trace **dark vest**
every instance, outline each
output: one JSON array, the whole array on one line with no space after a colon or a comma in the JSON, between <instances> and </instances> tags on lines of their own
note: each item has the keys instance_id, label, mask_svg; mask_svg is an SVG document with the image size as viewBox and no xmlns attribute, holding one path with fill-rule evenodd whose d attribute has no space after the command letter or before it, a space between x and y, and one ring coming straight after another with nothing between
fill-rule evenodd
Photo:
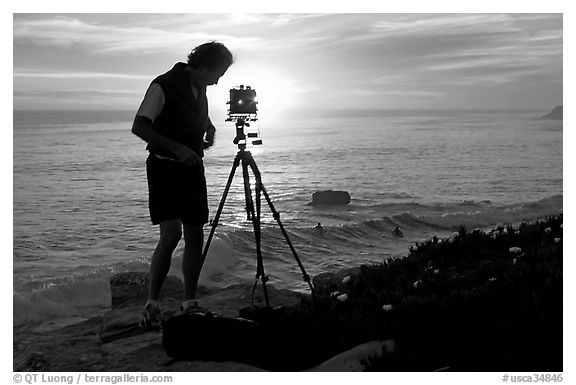
<instances>
[{"instance_id":1,"label":"dark vest","mask_svg":"<svg viewBox=\"0 0 576 385\"><path fill-rule=\"evenodd\" d=\"M185 71L186 63L177 63L172 69L156 78L152 82L160 85L164 94L165 102L161 113L153 123L153 128L162 135L194 150L199 156L203 158L203 141L208 119L208 109L205 90L198 90L198 101L195 97L191 87L189 73ZM175 155L163 149L155 148L149 144L146 148L153 154L175 158Z\"/></svg>"}]
</instances>

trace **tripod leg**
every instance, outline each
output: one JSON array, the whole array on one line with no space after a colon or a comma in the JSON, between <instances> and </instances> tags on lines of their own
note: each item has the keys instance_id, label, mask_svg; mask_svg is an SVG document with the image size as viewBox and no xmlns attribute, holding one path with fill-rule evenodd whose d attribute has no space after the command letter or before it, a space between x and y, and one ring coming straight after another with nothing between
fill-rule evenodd
<instances>
[{"instance_id":1,"label":"tripod leg","mask_svg":"<svg viewBox=\"0 0 576 385\"><path fill-rule=\"evenodd\" d=\"M257 266L254 286L252 296L253 300L255 291L259 278L262 282L264 295L265 299L266 307L270 307L266 283L268 279L264 271L263 259L261 249L261 225L260 220L261 216L260 207L261 207L260 200L259 179L256 175L256 188L255 190L257 211L255 211L254 205L254 201L252 198L252 191L250 186L250 182L248 170L248 166L251 162L251 155L249 152L245 152L242 161L247 210L248 211L249 219L251 217L253 223L256 246L257 258Z\"/></svg>"},{"instance_id":2,"label":"tripod leg","mask_svg":"<svg viewBox=\"0 0 576 385\"><path fill-rule=\"evenodd\" d=\"M246 204L245 208L247 215L247 220L253 220L254 211L253 206L252 194L250 184L250 180L247 166L245 162L243 156L242 161L242 168L244 184L245 200L245 204ZM247 153L244 153L244 157L245 155Z\"/></svg>"},{"instance_id":3,"label":"tripod leg","mask_svg":"<svg viewBox=\"0 0 576 385\"><path fill-rule=\"evenodd\" d=\"M266 304L267 307L270 307L268 298L268 294L266 285L268 278L265 274L262 254L261 249L261 236L262 238L261 228L261 180L259 172L258 174L254 174L256 179L255 188L256 214L257 231L255 231L257 248L257 259L259 262L260 272ZM250 155L250 161L253 162L253 161Z\"/></svg>"},{"instance_id":4,"label":"tripod leg","mask_svg":"<svg viewBox=\"0 0 576 385\"><path fill-rule=\"evenodd\" d=\"M280 219L280 214L276 211L274 206L264 186L261 181L260 173L254 159L250 157L251 161L250 165L256 178L257 182L257 189L261 190L264 195L273 214L274 219L276 220L287 243L302 273L303 279L308 285L311 291L312 297L315 298L315 294L314 289L309 276L306 272L303 265L300 260L293 245L290 240L286 231Z\"/></svg>"},{"instance_id":5,"label":"tripod leg","mask_svg":"<svg viewBox=\"0 0 576 385\"><path fill-rule=\"evenodd\" d=\"M307 274L301 261L297 254L295 249L289 238L287 233L280 219L280 214L276 211L270 198L266 190L262 184L262 191L266 199L273 214L273 216L276 220L296 261L301 271L304 280L308 285L311 291L312 296L314 299L315 295L313 286L311 282L310 276Z\"/></svg>"},{"instance_id":6,"label":"tripod leg","mask_svg":"<svg viewBox=\"0 0 576 385\"><path fill-rule=\"evenodd\" d=\"M206 257L213 237L217 226L219 221L220 216L224 206L226 198L229 192L236 170L239 165L241 157L240 152L235 158L233 164L226 186L223 194L216 214L212 222L212 227L204 249L202 256L202 263L204 263Z\"/></svg>"}]
</instances>

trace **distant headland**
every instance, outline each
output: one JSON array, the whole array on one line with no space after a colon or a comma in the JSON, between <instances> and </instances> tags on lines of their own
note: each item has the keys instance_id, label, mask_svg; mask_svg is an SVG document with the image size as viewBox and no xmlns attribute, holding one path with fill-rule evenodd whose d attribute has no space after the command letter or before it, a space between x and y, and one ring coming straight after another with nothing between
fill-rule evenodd
<instances>
[{"instance_id":1,"label":"distant headland","mask_svg":"<svg viewBox=\"0 0 576 385\"><path fill-rule=\"evenodd\" d=\"M562 120L563 118L563 106L556 106L551 112L546 115L543 116L542 119L549 119Z\"/></svg>"}]
</instances>

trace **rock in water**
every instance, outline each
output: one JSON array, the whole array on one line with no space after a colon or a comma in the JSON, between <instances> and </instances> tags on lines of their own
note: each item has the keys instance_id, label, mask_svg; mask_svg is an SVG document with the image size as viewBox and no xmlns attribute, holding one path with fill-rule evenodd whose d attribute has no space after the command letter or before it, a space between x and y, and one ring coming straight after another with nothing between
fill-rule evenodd
<instances>
[{"instance_id":1,"label":"rock in water","mask_svg":"<svg viewBox=\"0 0 576 385\"><path fill-rule=\"evenodd\" d=\"M312 194L312 201L309 205L342 205L350 203L351 197L349 193L345 191L339 191L328 190L324 191L318 191Z\"/></svg>"},{"instance_id":2,"label":"rock in water","mask_svg":"<svg viewBox=\"0 0 576 385\"><path fill-rule=\"evenodd\" d=\"M562 120L563 118L563 106L556 106L551 112L546 115L541 118L543 119L547 119Z\"/></svg>"}]
</instances>

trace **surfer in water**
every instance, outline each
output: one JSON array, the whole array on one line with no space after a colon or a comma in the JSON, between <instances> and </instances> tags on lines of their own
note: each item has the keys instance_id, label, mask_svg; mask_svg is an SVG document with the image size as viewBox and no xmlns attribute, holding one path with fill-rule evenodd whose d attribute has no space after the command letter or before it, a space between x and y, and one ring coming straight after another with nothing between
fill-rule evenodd
<instances>
[{"instance_id":1,"label":"surfer in water","mask_svg":"<svg viewBox=\"0 0 576 385\"><path fill-rule=\"evenodd\" d=\"M214 144L215 130L209 118L206 94L206 86L215 85L233 62L233 56L222 43L210 42L194 48L188 57L187 63L176 63L172 69L154 79L148 89L134 119L132 132L146 142L149 155L146 164L149 198L150 219L154 225L159 225L160 237L151 259L148 300L141 313L140 326L144 329L157 329L160 325L159 292L170 269L172 255L183 234L185 242L182 264L184 283L183 310L199 307L196 298L196 289L202 265L203 227L208 221L208 208L206 184L202 159L205 150Z\"/></svg>"},{"instance_id":2,"label":"surfer in water","mask_svg":"<svg viewBox=\"0 0 576 385\"><path fill-rule=\"evenodd\" d=\"M403 233L402 232L397 225L394 230L392 232L395 237L403 238L401 237L403 237Z\"/></svg>"}]
</instances>

